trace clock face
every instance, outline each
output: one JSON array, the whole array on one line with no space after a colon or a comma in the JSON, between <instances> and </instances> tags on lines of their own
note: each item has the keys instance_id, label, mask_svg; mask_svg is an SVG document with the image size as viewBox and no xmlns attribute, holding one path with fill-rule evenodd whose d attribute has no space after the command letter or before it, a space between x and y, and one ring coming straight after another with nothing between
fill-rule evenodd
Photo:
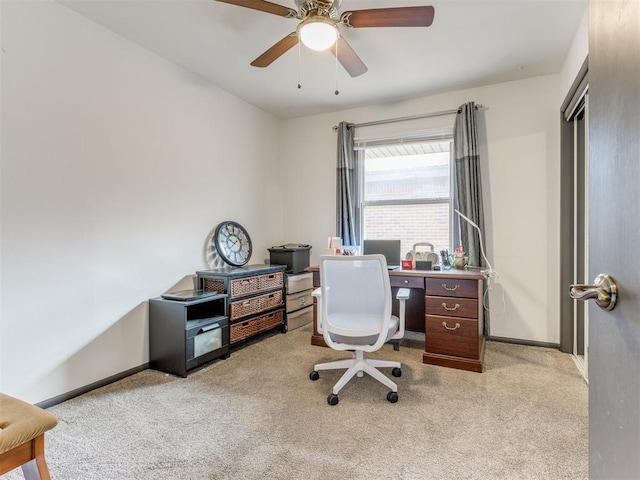
<instances>
[{"instance_id":1,"label":"clock face","mask_svg":"<svg viewBox=\"0 0 640 480\"><path fill-rule=\"evenodd\" d=\"M252 245L251 240L246 230L238 223L231 221L226 221L219 224L216 229L214 236L215 246L218 253L223 260L230 265L235 266L244 266L249 260L252 253Z\"/></svg>"}]
</instances>

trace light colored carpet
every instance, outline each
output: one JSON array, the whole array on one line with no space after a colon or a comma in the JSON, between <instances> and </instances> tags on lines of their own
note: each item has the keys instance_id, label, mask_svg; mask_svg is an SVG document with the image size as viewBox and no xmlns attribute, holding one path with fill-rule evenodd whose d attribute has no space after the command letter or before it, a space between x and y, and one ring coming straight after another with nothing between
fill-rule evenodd
<instances>
[{"instance_id":1,"label":"light colored carpet","mask_svg":"<svg viewBox=\"0 0 640 480\"><path fill-rule=\"evenodd\" d=\"M325 399L343 371L322 372L319 381L308 380L313 364L341 357L345 354L310 345L310 325L286 334L275 333L234 351L229 359L216 361L182 379L150 369L48 409L60 418L60 424L47 435L47 459L54 480L125 479L190 479L586 479L588 475L587 387L570 357L552 349L488 342L483 374L421 364L422 343L419 338L405 339L398 353L389 344L374 356L402 361L404 374L397 380L400 400L394 405L386 401L387 388L367 376L354 379L341 391L339 405L330 407ZM22 478L19 470L5 476L10 480Z\"/></svg>"}]
</instances>

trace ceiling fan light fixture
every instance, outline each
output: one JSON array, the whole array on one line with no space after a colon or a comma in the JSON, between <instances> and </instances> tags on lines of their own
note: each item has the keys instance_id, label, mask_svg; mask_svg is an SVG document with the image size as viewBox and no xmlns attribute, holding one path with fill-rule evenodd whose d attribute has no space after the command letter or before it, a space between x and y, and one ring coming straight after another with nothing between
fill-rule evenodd
<instances>
[{"instance_id":1,"label":"ceiling fan light fixture","mask_svg":"<svg viewBox=\"0 0 640 480\"><path fill-rule=\"evenodd\" d=\"M320 51L325 50L333 46L338 39L339 33L337 26L330 20L323 17L311 17L302 21L299 25L297 29L298 36L300 40L304 45L313 50Z\"/></svg>"}]
</instances>

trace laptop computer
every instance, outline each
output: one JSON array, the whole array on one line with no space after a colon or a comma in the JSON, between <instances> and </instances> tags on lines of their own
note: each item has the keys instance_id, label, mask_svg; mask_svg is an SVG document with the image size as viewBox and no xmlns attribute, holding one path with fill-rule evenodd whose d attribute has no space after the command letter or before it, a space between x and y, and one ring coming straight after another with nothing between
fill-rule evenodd
<instances>
[{"instance_id":1,"label":"laptop computer","mask_svg":"<svg viewBox=\"0 0 640 480\"><path fill-rule=\"evenodd\" d=\"M371 239L369 240L363 240L362 249L363 247L363 255L374 254L381 254L385 256L389 270L394 270L400 268L401 258L401 240L391 240Z\"/></svg>"}]
</instances>

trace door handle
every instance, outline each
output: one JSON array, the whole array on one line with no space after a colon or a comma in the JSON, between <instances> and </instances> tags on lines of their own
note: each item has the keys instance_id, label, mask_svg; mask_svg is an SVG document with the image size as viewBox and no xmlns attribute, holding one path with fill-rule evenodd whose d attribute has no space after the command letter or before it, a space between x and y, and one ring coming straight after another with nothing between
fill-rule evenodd
<instances>
[{"instance_id":1,"label":"door handle","mask_svg":"<svg viewBox=\"0 0 640 480\"><path fill-rule=\"evenodd\" d=\"M617 286L613 278L606 274L600 274L596 276L593 285L579 284L571 284L569 290L569 294L572 299L579 300L584 300L595 299L598 306L604 310L609 311L615 307L617 300Z\"/></svg>"}]
</instances>

